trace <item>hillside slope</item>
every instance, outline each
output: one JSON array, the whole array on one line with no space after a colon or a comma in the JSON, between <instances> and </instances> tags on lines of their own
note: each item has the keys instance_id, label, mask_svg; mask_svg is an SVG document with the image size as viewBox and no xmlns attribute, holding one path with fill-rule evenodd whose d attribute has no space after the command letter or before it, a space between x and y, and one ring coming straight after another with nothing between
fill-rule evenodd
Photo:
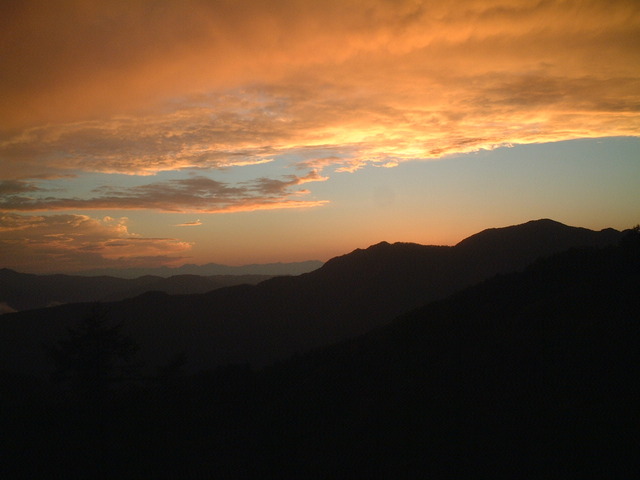
<instances>
[{"instance_id":1,"label":"hillside slope","mask_svg":"<svg viewBox=\"0 0 640 480\"><path fill-rule=\"evenodd\" d=\"M17 382L0 396L3 432L10 441L6 465L18 465L22 471L44 477L56 473L86 478L401 478L518 478L523 479L634 478L637 470L638 385L640 371L640 234L631 232L617 247L574 249L540 260L524 271L496 277L440 301L423 306L366 335L290 359L256 373L243 366L230 366L191 376L167 369L152 381L99 398L73 397L65 403L36 383Z\"/></svg>"},{"instance_id":2,"label":"hillside slope","mask_svg":"<svg viewBox=\"0 0 640 480\"><path fill-rule=\"evenodd\" d=\"M141 345L140 358L148 366L164 365L181 352L186 353L190 367L195 371L230 363L248 363L261 365L366 332L388 322L400 314L497 274L522 269L542 253L551 254L568 246L606 245L622 234L614 231L592 232L547 221L539 221L497 230L491 234L490 241L484 241L470 249L464 246L446 247L382 243L330 260L319 270L295 277L277 277L256 285L224 288L200 295L167 295L154 291L132 299L105 304L113 321L124 324L124 330ZM0 368L45 371L48 365L41 346L65 335L66 329L90 313L94 306L89 304L76 304L3 316L0 326L0 342L4 343L0 358Z\"/></svg>"},{"instance_id":3,"label":"hillside slope","mask_svg":"<svg viewBox=\"0 0 640 480\"><path fill-rule=\"evenodd\" d=\"M291 450L281 457L276 448L268 454L275 472L282 468L290 475L306 475L311 464L319 478L335 470L355 472L369 478L422 478L430 475L469 478L631 478L638 465L633 440L637 434L640 369L640 237L636 232L619 247L602 249L574 249L537 262L524 272L500 276L404 315L388 326L356 339L290 360L265 372L264 387L274 412L289 412L277 418L261 441ZM296 458L295 464L282 460L289 455Z\"/></svg>"}]
</instances>

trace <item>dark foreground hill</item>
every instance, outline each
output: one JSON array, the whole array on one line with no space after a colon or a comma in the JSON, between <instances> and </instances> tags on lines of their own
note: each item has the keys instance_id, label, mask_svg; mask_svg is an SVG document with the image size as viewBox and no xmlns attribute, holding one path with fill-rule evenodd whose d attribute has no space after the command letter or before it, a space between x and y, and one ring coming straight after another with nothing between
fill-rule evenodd
<instances>
[{"instance_id":1,"label":"dark foreground hill","mask_svg":"<svg viewBox=\"0 0 640 480\"><path fill-rule=\"evenodd\" d=\"M637 232L619 247L603 249L575 249L537 262L524 272L501 276L405 315L388 326L367 335L282 364L264 373L275 412L290 412L278 418L279 428L272 425L266 444L286 438L297 462L288 465L275 449L276 465L296 475L315 465L319 478L335 469L344 472L358 472L368 478L437 478L441 476L465 478L632 478L640 465L634 446L640 422L638 415L640 370L640 236Z\"/></svg>"},{"instance_id":2,"label":"dark foreground hill","mask_svg":"<svg viewBox=\"0 0 640 480\"><path fill-rule=\"evenodd\" d=\"M611 229L598 232L568 226L549 220L540 220L521 225L481 232L452 247L381 243L331 260L318 270L295 277L277 277L253 286L240 286L220 289L201 295L167 295L154 291L132 299L104 304L114 322L122 323L125 331L140 344L139 358L148 368L166 364L178 354L185 353L192 372L230 363L248 363L258 366L366 332L409 310L495 275L522 269L541 255L548 255L573 246L597 246L615 243L623 234ZM50 367L41 345L63 337L68 328L90 313L94 306L88 303L4 315L0 324L0 368L13 371L44 372Z\"/></svg>"},{"instance_id":3,"label":"dark foreground hill","mask_svg":"<svg viewBox=\"0 0 640 480\"><path fill-rule=\"evenodd\" d=\"M367 335L291 359L257 373L238 365L192 376L169 375L167 369L153 382L92 397L80 391L69 397L55 397L36 383L16 382L3 396L3 434L9 441L6 457L26 473L40 477L62 472L66 478L468 478L570 479L576 478L635 478L637 472L638 386L640 376L640 235L632 231L618 247L574 249L537 262L523 272L499 276L441 301L428 304Z\"/></svg>"}]
</instances>

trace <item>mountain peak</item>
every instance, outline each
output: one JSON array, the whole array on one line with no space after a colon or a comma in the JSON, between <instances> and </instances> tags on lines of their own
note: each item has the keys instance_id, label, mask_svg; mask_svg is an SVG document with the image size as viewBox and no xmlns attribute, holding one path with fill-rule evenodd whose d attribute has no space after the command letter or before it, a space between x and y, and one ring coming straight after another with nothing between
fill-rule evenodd
<instances>
[{"instance_id":1,"label":"mountain peak","mask_svg":"<svg viewBox=\"0 0 640 480\"><path fill-rule=\"evenodd\" d=\"M479 239L488 238L492 236L497 237L514 232L531 234L536 232L549 231L557 231L575 228L547 218L542 219L533 220L520 224L503 227L494 227L483 230L462 240L456 245L463 245L472 241L476 241Z\"/></svg>"},{"instance_id":2,"label":"mountain peak","mask_svg":"<svg viewBox=\"0 0 640 480\"><path fill-rule=\"evenodd\" d=\"M462 253L467 257L477 259L477 268L482 269L492 262L499 272L523 268L535 259L575 247L602 247L616 243L621 239L622 233L613 229L607 229L600 231L596 231L578 227L572 227L550 219L541 219L527 222L522 224L498 228L493 228L482 231L463 240L453 248L457 251Z\"/></svg>"},{"instance_id":3,"label":"mountain peak","mask_svg":"<svg viewBox=\"0 0 640 480\"><path fill-rule=\"evenodd\" d=\"M367 250L379 248L383 248L388 247L391 245L389 242L385 241L381 241L381 242L372 245L367 248Z\"/></svg>"}]
</instances>

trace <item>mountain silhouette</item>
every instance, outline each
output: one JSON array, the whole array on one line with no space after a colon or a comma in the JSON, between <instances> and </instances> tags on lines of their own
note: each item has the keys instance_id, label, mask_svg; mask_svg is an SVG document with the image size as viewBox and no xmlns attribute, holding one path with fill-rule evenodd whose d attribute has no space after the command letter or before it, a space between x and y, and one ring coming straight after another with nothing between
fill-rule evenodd
<instances>
[{"instance_id":1,"label":"mountain silhouette","mask_svg":"<svg viewBox=\"0 0 640 480\"><path fill-rule=\"evenodd\" d=\"M322 266L323 262L315 260L298 262L282 262L262 264L253 264L238 266L234 266L212 263L202 265L186 264L179 267L170 267L166 266L154 268L127 268L121 269L106 268L81 271L77 275L88 276L101 276L105 275L123 278L135 278L148 275L164 277L183 275L215 276L220 275L259 275L270 276L297 275L312 271Z\"/></svg>"},{"instance_id":2,"label":"mountain silhouette","mask_svg":"<svg viewBox=\"0 0 640 480\"><path fill-rule=\"evenodd\" d=\"M262 373L269 412L288 412L274 421L259 442L263 445L278 445L265 456L273 462L270 468L292 478L309 474L322 478L334 470L356 472L363 478L580 478L608 476L625 479L637 466L637 455L631 446L636 433L637 386L640 378L640 236L637 230L617 247L572 249L537 261L523 272L501 275L403 315L390 324L365 335L276 365ZM295 452L296 463L284 460ZM277 449L289 449L282 456Z\"/></svg>"},{"instance_id":3,"label":"mountain silhouette","mask_svg":"<svg viewBox=\"0 0 640 480\"><path fill-rule=\"evenodd\" d=\"M238 364L192 375L168 376L164 373L153 381L94 402L65 401L39 384L14 375L12 388L1 391L3 435L10 440L2 467L18 465L23 473L92 478L323 478L633 478L637 467L637 387L640 371L640 231L627 231L616 246L574 248L539 259L518 273L501 274L413 310L368 333L291 358L256 372ZM374 273L379 269L362 260L374 252L394 247L383 244L337 259L332 268L360 263ZM259 287L223 288L232 297ZM146 300L163 302L169 295L145 293Z\"/></svg>"},{"instance_id":4,"label":"mountain silhouette","mask_svg":"<svg viewBox=\"0 0 640 480\"><path fill-rule=\"evenodd\" d=\"M511 227L488 229L467 238L456 245L456 249L476 261L478 272L482 275L486 268L496 268L502 273L511 271L516 263L520 265L516 268L522 268L537 258L578 246L603 246L616 243L620 238L620 232L610 228L599 231L595 231L584 228L570 227L549 219L542 219Z\"/></svg>"},{"instance_id":5,"label":"mountain silhouette","mask_svg":"<svg viewBox=\"0 0 640 480\"><path fill-rule=\"evenodd\" d=\"M482 232L452 247L383 242L330 260L318 270L294 277L276 277L253 286L247 285L223 288L201 295L169 295L158 292L150 292L135 298L105 304L112 319L124 325L124 330L141 345L140 357L145 364L151 366L166 364L179 353L185 353L191 370L197 371L231 363L248 363L259 366L363 333L387 323L400 314L431 301L443 298L461 289L497 274L520 270L542 255L549 255L570 247L607 245L622 237L622 233L609 229L598 232L567 226L546 219L516 226ZM48 367L40 344L63 336L66 330L91 310L92 304L73 304L42 310L35 310L4 315L0 324L0 340L2 347L0 368L43 371Z\"/></svg>"},{"instance_id":6,"label":"mountain silhouette","mask_svg":"<svg viewBox=\"0 0 640 480\"><path fill-rule=\"evenodd\" d=\"M213 276L177 275L166 278L148 275L132 279L128 279L106 276L84 277L85 276L56 274L52 275L40 275L20 273L6 268L0 270L0 304L4 304L7 311L19 311L70 303L98 301L115 301L136 296L149 291L160 291L171 294L203 293L222 287L241 284L254 284L272 277L268 275L217 275Z\"/></svg>"}]
</instances>

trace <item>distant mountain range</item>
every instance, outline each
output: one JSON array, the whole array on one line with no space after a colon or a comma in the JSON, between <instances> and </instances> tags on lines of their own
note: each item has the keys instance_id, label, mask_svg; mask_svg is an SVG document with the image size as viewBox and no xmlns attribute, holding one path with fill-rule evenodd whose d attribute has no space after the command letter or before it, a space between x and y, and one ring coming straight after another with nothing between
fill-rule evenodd
<instances>
[{"instance_id":1,"label":"distant mountain range","mask_svg":"<svg viewBox=\"0 0 640 480\"><path fill-rule=\"evenodd\" d=\"M397 309L408 298L397 293L421 281L424 297L433 291L423 268L434 268L434 279L451 268L475 278L493 259L501 270L555 247L554 238L566 247L573 231L581 242L598 244L545 255L518 272L501 274L410 311L361 335L293 357L256 372L242 365L228 365L190 375L180 369L180 357L135 385L118 384L98 396L87 394L82 382L64 390L5 369L0 371L0 420L6 445L0 473L20 471L25 477L120 478L208 478L214 473L216 478L551 478L634 478L637 467L638 388L640 373L640 232L590 232L545 221L486 231L452 248L381 244L334 259L317 272L293 278L269 280L258 285L227 288L203 295L175 296L152 294L109 305L109 310L140 343L146 360L165 347L172 351L185 334L215 359L227 345L216 338L237 339L257 328L262 342L285 351L298 328L316 332L340 323L376 324L365 319L391 300ZM5 316L0 322L0 356L16 343L25 350L28 335L43 339L69 338L59 327L73 324L90 306L68 306ZM359 315L342 314L338 323L331 315L349 311L366 298L371 305ZM283 316L302 293L295 311L307 316ZM316 316L312 312L325 301L332 304ZM65 343L69 353L76 353L73 342ZM617 236L616 246L602 246ZM151 330L142 338L141 324ZM140 313L146 317L136 326Z\"/></svg>"},{"instance_id":2,"label":"distant mountain range","mask_svg":"<svg viewBox=\"0 0 640 480\"><path fill-rule=\"evenodd\" d=\"M146 292L155 291L171 294L185 294L204 293L218 288L243 284L255 284L273 277L269 275L215 275L211 276L189 275L177 275L166 278L158 276L147 275L133 279L104 276L82 277L84 276L59 274L49 275L38 275L21 273L8 269L0 269L0 314L71 303L100 301L105 302L134 297Z\"/></svg>"},{"instance_id":3,"label":"distant mountain range","mask_svg":"<svg viewBox=\"0 0 640 480\"><path fill-rule=\"evenodd\" d=\"M113 321L122 323L126 332L140 344L140 361L151 367L166 364L178 354L185 353L190 369L196 371L231 363L248 363L258 366L364 333L389 322L398 315L493 276L523 269L537 258L575 247L609 245L618 242L624 233L611 229L598 232L564 225L550 220L540 220L510 227L486 230L464 240L454 247L382 243L332 259L315 271L297 276L272 278L258 284L220 288L205 294L177 295L149 292L134 298L102 304ZM90 313L96 306L85 303L7 314L0 321L0 369L21 369L31 371L45 371L49 366L41 345L64 336L68 328Z\"/></svg>"},{"instance_id":4,"label":"distant mountain range","mask_svg":"<svg viewBox=\"0 0 640 480\"><path fill-rule=\"evenodd\" d=\"M111 276L121 278L134 278L151 275L165 278L178 275L220 276L225 275L260 275L269 276L298 275L319 269L324 263L315 259L301 262L254 264L239 266L234 266L212 263L202 265L186 264L179 267L136 268L114 269L109 268L88 270L77 272L76 275L85 276Z\"/></svg>"},{"instance_id":5,"label":"distant mountain range","mask_svg":"<svg viewBox=\"0 0 640 480\"><path fill-rule=\"evenodd\" d=\"M141 268L119 269L103 269L82 271L72 275L65 274L40 275L21 273L6 268L0 269L0 314L69 303L97 301L114 301L136 296L149 291L158 291L170 294L185 294L202 293L222 287L243 284L254 284L275 276L297 275L315 270L324 264L319 261L260 264L240 266L231 266L211 263L203 265L184 265L180 267Z\"/></svg>"}]
</instances>

